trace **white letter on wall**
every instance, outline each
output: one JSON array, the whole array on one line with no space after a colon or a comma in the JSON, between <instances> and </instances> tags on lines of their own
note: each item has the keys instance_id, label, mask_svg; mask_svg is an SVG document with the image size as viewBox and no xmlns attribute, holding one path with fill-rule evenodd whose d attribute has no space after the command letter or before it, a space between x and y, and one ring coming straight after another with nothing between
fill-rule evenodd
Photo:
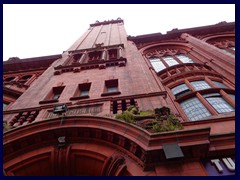
<instances>
[{"instance_id":1,"label":"white letter on wall","mask_svg":"<svg viewBox=\"0 0 240 180\"><path fill-rule=\"evenodd\" d=\"M228 169L228 170L233 171L235 171L235 164L231 158L224 158L222 159L224 163Z\"/></svg>"},{"instance_id":2,"label":"white letter on wall","mask_svg":"<svg viewBox=\"0 0 240 180\"><path fill-rule=\"evenodd\" d=\"M219 172L223 172L223 168L221 166L219 162L220 162L219 159L214 159L210 161L212 162L210 163L214 164Z\"/></svg>"}]
</instances>

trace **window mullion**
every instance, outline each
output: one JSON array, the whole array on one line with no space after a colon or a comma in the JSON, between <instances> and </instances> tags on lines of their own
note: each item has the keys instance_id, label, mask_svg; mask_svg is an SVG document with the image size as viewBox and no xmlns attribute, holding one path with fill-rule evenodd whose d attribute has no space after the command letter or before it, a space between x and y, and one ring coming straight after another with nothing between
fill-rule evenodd
<instances>
[{"instance_id":1,"label":"window mullion","mask_svg":"<svg viewBox=\"0 0 240 180\"><path fill-rule=\"evenodd\" d=\"M186 79L184 81L187 86L188 86L191 91L195 91L195 90L191 83Z\"/></svg>"},{"instance_id":2,"label":"window mullion","mask_svg":"<svg viewBox=\"0 0 240 180\"><path fill-rule=\"evenodd\" d=\"M174 55L171 56L180 64L181 64L185 63L183 62L178 58Z\"/></svg>"},{"instance_id":3,"label":"window mullion","mask_svg":"<svg viewBox=\"0 0 240 180\"><path fill-rule=\"evenodd\" d=\"M207 101L204 97L203 98L201 94L197 92L196 95L196 96L207 109L212 115L217 115L218 114L216 110L215 110Z\"/></svg>"},{"instance_id":4,"label":"window mullion","mask_svg":"<svg viewBox=\"0 0 240 180\"><path fill-rule=\"evenodd\" d=\"M220 94L222 95L223 99L226 99L224 100L228 102L226 103L229 103L234 109L235 107L235 102L224 90L220 90Z\"/></svg>"},{"instance_id":5,"label":"window mullion","mask_svg":"<svg viewBox=\"0 0 240 180\"><path fill-rule=\"evenodd\" d=\"M216 88L220 88L214 83L213 83L211 79L208 78L210 77L205 77L205 79L204 79L211 87Z\"/></svg>"}]
</instances>

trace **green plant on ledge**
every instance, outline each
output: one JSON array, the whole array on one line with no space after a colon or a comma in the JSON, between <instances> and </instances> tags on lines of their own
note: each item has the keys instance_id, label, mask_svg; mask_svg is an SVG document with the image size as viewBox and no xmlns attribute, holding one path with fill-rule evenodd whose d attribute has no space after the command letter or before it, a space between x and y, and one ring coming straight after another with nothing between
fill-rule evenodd
<instances>
[{"instance_id":1,"label":"green plant on ledge","mask_svg":"<svg viewBox=\"0 0 240 180\"><path fill-rule=\"evenodd\" d=\"M129 106L129 107L126 111L122 112L124 113L118 114L114 117L117 119L125 120L124 121L129 123L133 123L141 127L142 128L152 132L161 132L179 130L183 129L182 125L174 114L170 113L170 108L166 107L157 108L152 111L139 111L137 107L133 106Z\"/></svg>"},{"instance_id":2,"label":"green plant on ledge","mask_svg":"<svg viewBox=\"0 0 240 180\"><path fill-rule=\"evenodd\" d=\"M118 114L114 117L117 119L119 119L126 121L124 122L133 123L134 121L134 115L130 112L126 110L127 111L122 112L124 113Z\"/></svg>"},{"instance_id":3,"label":"green plant on ledge","mask_svg":"<svg viewBox=\"0 0 240 180\"><path fill-rule=\"evenodd\" d=\"M118 114L114 117L117 119L120 119L125 121L129 123L133 123L135 120L134 115L139 114L139 112L138 108L132 105L130 106L129 106L127 110L120 114Z\"/></svg>"},{"instance_id":4,"label":"green plant on ledge","mask_svg":"<svg viewBox=\"0 0 240 180\"><path fill-rule=\"evenodd\" d=\"M174 114L170 113L170 108L164 106L161 108L157 108L153 111L155 111L155 122L153 124L152 129L157 132L171 131L184 129L183 128L183 127L181 123L180 123L178 119Z\"/></svg>"},{"instance_id":5,"label":"green plant on ledge","mask_svg":"<svg viewBox=\"0 0 240 180\"><path fill-rule=\"evenodd\" d=\"M155 122L153 126L152 127L153 130L157 132L172 131L176 130L180 130L184 128L183 127L182 124L178 121L177 117L173 114L170 114L165 117L158 117Z\"/></svg>"}]
</instances>

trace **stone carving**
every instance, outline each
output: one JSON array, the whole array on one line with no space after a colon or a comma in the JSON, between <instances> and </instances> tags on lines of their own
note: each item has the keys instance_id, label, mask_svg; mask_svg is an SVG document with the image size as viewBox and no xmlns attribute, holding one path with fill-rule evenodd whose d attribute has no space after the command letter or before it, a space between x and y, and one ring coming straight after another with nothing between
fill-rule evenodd
<instances>
[{"instance_id":1,"label":"stone carving","mask_svg":"<svg viewBox=\"0 0 240 180\"><path fill-rule=\"evenodd\" d=\"M66 113L65 115L68 116L78 115L85 114L90 114L95 115L101 112L102 112L102 104L98 104L94 105L87 106L81 107L83 106L72 109L69 109ZM54 112L49 112L49 113L46 118L48 119L49 118L56 118L58 117L57 114L52 113Z\"/></svg>"}]
</instances>

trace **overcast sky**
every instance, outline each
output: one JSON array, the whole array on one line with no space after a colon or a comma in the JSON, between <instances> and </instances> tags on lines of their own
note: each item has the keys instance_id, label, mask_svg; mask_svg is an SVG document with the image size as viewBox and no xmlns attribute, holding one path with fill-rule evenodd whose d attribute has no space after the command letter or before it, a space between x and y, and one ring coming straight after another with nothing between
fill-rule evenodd
<instances>
[{"instance_id":1,"label":"overcast sky","mask_svg":"<svg viewBox=\"0 0 240 180\"><path fill-rule=\"evenodd\" d=\"M134 36L160 32L164 34L174 28L181 29L215 24L224 21L231 22L235 21L235 4L195 4L191 5L183 4L128 4L108 5L104 4L90 5L85 4L65 5L53 5L49 4L45 5L30 5L20 4L16 5L8 4L3 4L3 59L4 61L11 57L26 58L59 54L66 50L88 29L90 24L95 22L96 20L101 21L122 18L128 35Z\"/></svg>"}]
</instances>

